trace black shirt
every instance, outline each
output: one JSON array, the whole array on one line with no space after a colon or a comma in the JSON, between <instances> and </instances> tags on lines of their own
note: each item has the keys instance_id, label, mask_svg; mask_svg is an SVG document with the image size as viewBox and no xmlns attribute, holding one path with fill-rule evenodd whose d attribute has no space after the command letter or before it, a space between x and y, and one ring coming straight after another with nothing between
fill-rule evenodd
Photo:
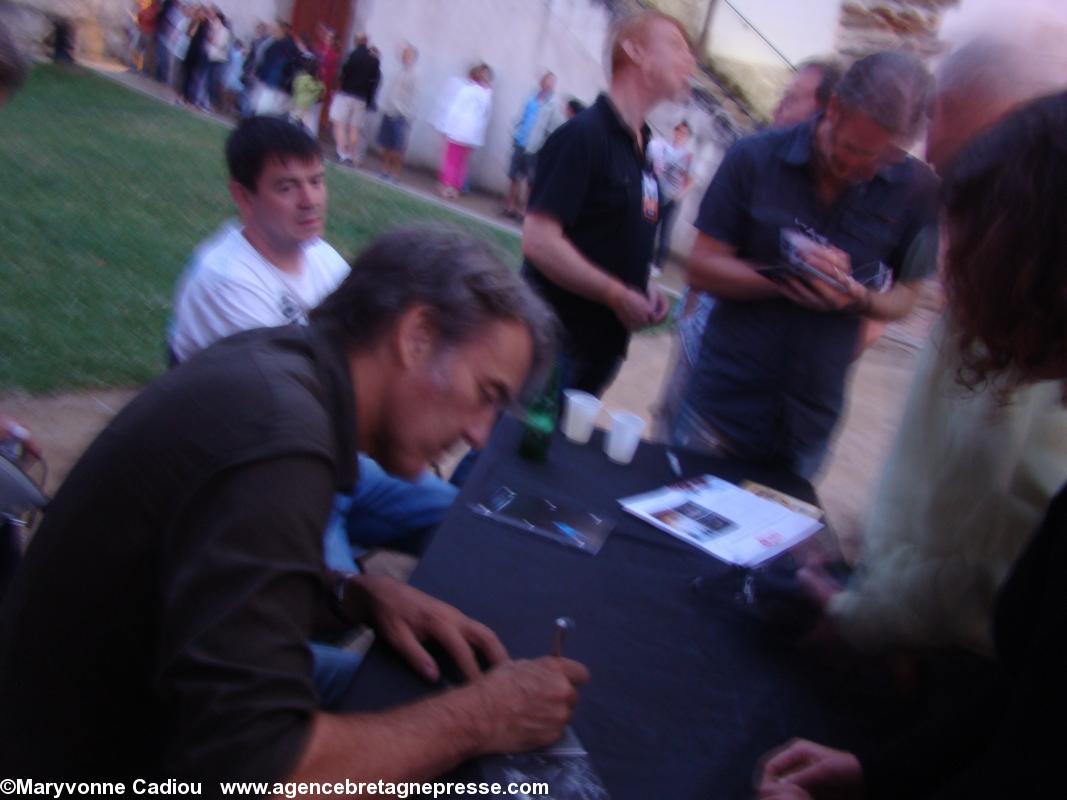
<instances>
[{"instance_id":1,"label":"black shirt","mask_svg":"<svg viewBox=\"0 0 1067 800\"><path fill-rule=\"evenodd\" d=\"M318 707L307 643L317 619L329 617L329 594L322 564L322 534L336 490L349 491L356 477L354 390L343 347L318 326L252 330L220 342L156 381L120 413L82 456L55 498L0 609L0 774L44 779L170 777L204 780L275 780L288 773L303 747L310 716Z\"/></svg>"},{"instance_id":2,"label":"black shirt","mask_svg":"<svg viewBox=\"0 0 1067 800\"><path fill-rule=\"evenodd\" d=\"M643 186L646 176L655 184L643 146L639 149L632 130L625 125L605 93L600 95L594 104L554 131L539 151L528 209L559 220L565 236L587 260L639 291L646 291L658 210L655 203L646 215L643 205ZM566 348L586 359L615 358L625 353L630 335L610 308L567 291L544 277L533 263L525 261L524 274L556 312L567 335ZM651 131L646 124L642 129L643 145L647 145Z\"/></svg>"},{"instance_id":3,"label":"black shirt","mask_svg":"<svg viewBox=\"0 0 1067 800\"><path fill-rule=\"evenodd\" d=\"M290 92L296 66L301 54L300 48L290 35L276 40L267 46L260 63L256 69L256 76L267 85L286 92Z\"/></svg>"},{"instance_id":4,"label":"black shirt","mask_svg":"<svg viewBox=\"0 0 1067 800\"><path fill-rule=\"evenodd\" d=\"M346 60L342 68L340 80L340 90L345 93L357 97L369 105L372 105L381 78L380 61L371 53L366 45L359 45L351 53Z\"/></svg>"}]
</instances>

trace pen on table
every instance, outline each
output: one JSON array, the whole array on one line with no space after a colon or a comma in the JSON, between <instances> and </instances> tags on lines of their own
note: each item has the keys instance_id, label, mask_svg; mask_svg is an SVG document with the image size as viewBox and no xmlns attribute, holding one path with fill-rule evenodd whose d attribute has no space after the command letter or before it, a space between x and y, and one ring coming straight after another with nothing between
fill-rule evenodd
<instances>
[{"instance_id":1,"label":"pen on table","mask_svg":"<svg viewBox=\"0 0 1067 800\"><path fill-rule=\"evenodd\" d=\"M672 471L676 477L682 477L682 472L680 463L676 455L669 449L665 450L668 463Z\"/></svg>"},{"instance_id":2,"label":"pen on table","mask_svg":"<svg viewBox=\"0 0 1067 800\"><path fill-rule=\"evenodd\" d=\"M558 617L554 623L554 629L552 643L550 653L553 657L562 657L566 633L575 629L575 623L570 617Z\"/></svg>"}]
</instances>

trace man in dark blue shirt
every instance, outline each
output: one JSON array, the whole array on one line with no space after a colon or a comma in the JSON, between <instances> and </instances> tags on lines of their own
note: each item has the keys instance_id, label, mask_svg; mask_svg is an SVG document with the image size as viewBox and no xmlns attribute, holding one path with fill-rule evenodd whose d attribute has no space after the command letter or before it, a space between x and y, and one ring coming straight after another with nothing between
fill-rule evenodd
<instances>
[{"instance_id":1,"label":"man in dark blue shirt","mask_svg":"<svg viewBox=\"0 0 1067 800\"><path fill-rule=\"evenodd\" d=\"M812 121L780 131L767 131L739 141L727 154L704 198L696 224L699 234L690 263L690 284L720 300L709 319L696 368L669 436L677 444L774 463L811 478L820 465L843 404L845 382L863 319L890 320L906 316L915 302L918 281L933 271L936 261L936 179L926 167L900 150L919 133L930 91L931 77L915 58L898 53L878 53L857 62L843 78L826 112ZM810 235L800 260L818 272L805 277L767 270L786 262L782 240L793 231ZM871 279L883 264L892 276L891 288L882 292Z\"/></svg>"},{"instance_id":2,"label":"man in dark blue shirt","mask_svg":"<svg viewBox=\"0 0 1067 800\"><path fill-rule=\"evenodd\" d=\"M665 14L648 11L625 20L613 38L611 87L594 105L555 131L540 150L523 232L524 274L555 310L563 326L563 384L599 395L611 381L625 356L630 331L663 321L669 305L648 281L658 209L658 187L645 155L650 131L643 118L657 103L686 95L694 61L680 23Z\"/></svg>"}]
</instances>

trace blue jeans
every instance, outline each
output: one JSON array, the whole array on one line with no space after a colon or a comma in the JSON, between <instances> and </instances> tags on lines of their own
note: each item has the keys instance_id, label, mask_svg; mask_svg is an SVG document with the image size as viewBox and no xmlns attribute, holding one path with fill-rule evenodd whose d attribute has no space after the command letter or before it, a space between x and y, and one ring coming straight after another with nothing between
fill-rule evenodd
<instances>
[{"instance_id":1,"label":"blue jeans","mask_svg":"<svg viewBox=\"0 0 1067 800\"><path fill-rule=\"evenodd\" d=\"M430 532L440 524L458 493L455 487L428 472L415 481L411 482L388 475L372 458L359 454L359 478L352 495L336 495L333 513L324 534L324 553L326 565L332 569L351 572L359 571L354 558L369 548L383 546L416 554L420 553Z\"/></svg>"},{"instance_id":2,"label":"blue jeans","mask_svg":"<svg viewBox=\"0 0 1067 800\"><path fill-rule=\"evenodd\" d=\"M659 219L656 234L656 245L654 262L660 269L664 266L669 257L670 240L677 204L674 200L668 200L660 203L659 210Z\"/></svg>"},{"instance_id":3,"label":"blue jeans","mask_svg":"<svg viewBox=\"0 0 1067 800\"><path fill-rule=\"evenodd\" d=\"M171 56L164 39L161 35L154 36L155 60L155 77L157 81L164 84L168 84L170 80Z\"/></svg>"},{"instance_id":4,"label":"blue jeans","mask_svg":"<svg viewBox=\"0 0 1067 800\"><path fill-rule=\"evenodd\" d=\"M320 698L320 706L325 709L334 708L350 685L362 660L359 654L335 646L314 642L309 643L313 659L312 677Z\"/></svg>"}]
</instances>

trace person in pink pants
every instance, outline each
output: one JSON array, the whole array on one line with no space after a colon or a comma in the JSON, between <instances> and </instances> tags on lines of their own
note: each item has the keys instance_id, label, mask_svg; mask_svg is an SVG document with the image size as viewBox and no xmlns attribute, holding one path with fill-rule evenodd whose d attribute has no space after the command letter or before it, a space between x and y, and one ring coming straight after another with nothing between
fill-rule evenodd
<instances>
[{"instance_id":1,"label":"person in pink pants","mask_svg":"<svg viewBox=\"0 0 1067 800\"><path fill-rule=\"evenodd\" d=\"M470 155L477 148L484 144L489 117L492 97L491 82L492 72L488 65L482 63L471 69L467 79L459 88L445 110L439 123L438 128L445 138L445 147L439 174L440 187L439 192L448 199L455 199L465 183Z\"/></svg>"}]
</instances>

